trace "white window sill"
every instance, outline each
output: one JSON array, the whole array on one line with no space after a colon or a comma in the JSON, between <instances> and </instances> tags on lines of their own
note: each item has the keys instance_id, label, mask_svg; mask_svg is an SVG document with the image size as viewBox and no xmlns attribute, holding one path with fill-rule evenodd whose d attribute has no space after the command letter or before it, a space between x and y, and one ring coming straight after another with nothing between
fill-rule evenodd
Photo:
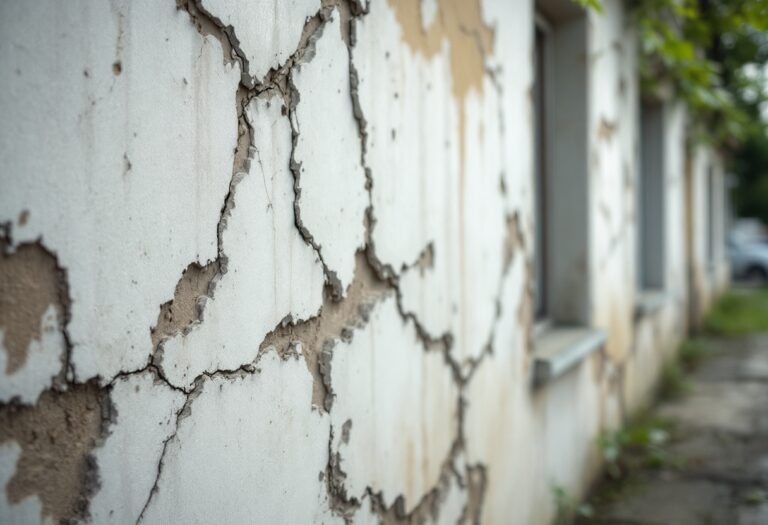
<instances>
[{"instance_id":1,"label":"white window sill","mask_svg":"<svg viewBox=\"0 0 768 525\"><path fill-rule=\"evenodd\" d=\"M561 376L599 349L604 346L607 336L603 330L583 327L554 326L544 331L534 338L534 363L533 376L534 386L541 386Z\"/></svg>"},{"instance_id":2,"label":"white window sill","mask_svg":"<svg viewBox=\"0 0 768 525\"><path fill-rule=\"evenodd\" d=\"M662 290L651 290L641 290L637 297L635 307L635 319L637 320L652 315L661 309L666 304L668 297L666 293Z\"/></svg>"}]
</instances>

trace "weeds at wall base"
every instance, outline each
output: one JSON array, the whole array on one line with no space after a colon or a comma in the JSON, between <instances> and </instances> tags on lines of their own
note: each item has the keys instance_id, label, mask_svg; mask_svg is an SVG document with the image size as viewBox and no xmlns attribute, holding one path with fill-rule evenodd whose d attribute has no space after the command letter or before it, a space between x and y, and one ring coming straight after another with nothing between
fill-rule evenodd
<instances>
[{"instance_id":1,"label":"weeds at wall base","mask_svg":"<svg viewBox=\"0 0 768 525\"><path fill-rule=\"evenodd\" d=\"M707 333L727 337L743 336L758 332L768 332L768 287L756 290L750 289L742 289L732 290L725 294L717 303L706 318L704 324L704 328Z\"/></svg>"}]
</instances>

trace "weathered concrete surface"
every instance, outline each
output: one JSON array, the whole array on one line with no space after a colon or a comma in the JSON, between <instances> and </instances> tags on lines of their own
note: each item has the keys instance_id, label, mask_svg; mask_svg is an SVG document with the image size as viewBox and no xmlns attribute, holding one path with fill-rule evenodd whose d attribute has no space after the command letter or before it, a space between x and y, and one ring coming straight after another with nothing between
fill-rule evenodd
<instances>
[{"instance_id":1,"label":"weathered concrete surface","mask_svg":"<svg viewBox=\"0 0 768 525\"><path fill-rule=\"evenodd\" d=\"M645 400L666 352L680 339L686 316L686 261L682 250L669 250L670 296L658 313L635 320L635 222L638 93L634 35L627 12L619 1L606 1L602 16L561 1L590 28L579 61L586 78L584 135L589 161L582 261L573 274L585 286L583 322L608 331L610 345L543 390L532 389L534 220L533 33L536 2L529 0L254 0L117 0L96 5L86 2L0 2L0 308L0 418L8 426L0 431L0 522L253 522L498 523L545 524L553 517L552 482L578 495L597 469L595 438ZM704 234L703 180L715 155L705 150L690 164L696 220L682 229L685 112L670 101L664 128L668 146L669 244ZM695 279L713 298L725 267L701 273ZM39 475L57 453L64 464L46 486ZM691 250L697 268L707 268L704 251Z\"/></svg>"},{"instance_id":2,"label":"weathered concrete surface","mask_svg":"<svg viewBox=\"0 0 768 525\"><path fill-rule=\"evenodd\" d=\"M583 523L613 524L628 523L643 525L672 523L683 525L709 523L744 525L768 522L768 401L768 336L757 336L739 340L710 341L718 352L691 376L691 392L679 401L664 403L653 413L673 421L671 444L667 447L673 466L660 471L644 471L637 474L615 500L597 507L596 518Z\"/></svg>"}]
</instances>

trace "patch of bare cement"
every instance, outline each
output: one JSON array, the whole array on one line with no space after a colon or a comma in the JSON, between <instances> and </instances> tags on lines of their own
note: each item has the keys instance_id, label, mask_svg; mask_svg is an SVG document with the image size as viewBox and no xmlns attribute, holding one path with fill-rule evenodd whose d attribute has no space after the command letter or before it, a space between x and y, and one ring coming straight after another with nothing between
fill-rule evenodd
<instances>
[{"instance_id":1,"label":"patch of bare cement","mask_svg":"<svg viewBox=\"0 0 768 525\"><path fill-rule=\"evenodd\" d=\"M204 266L194 263L190 264L184 272L175 289L174 298L161 306L156 325L151 330L153 349L164 339L185 331L190 325L201 318L202 310L200 298L210 296L211 281L219 270L219 266L215 261Z\"/></svg>"},{"instance_id":2,"label":"patch of bare cement","mask_svg":"<svg viewBox=\"0 0 768 525\"><path fill-rule=\"evenodd\" d=\"M460 523L463 525L476 524L481 522L481 515L487 482L486 477L485 468L481 466L476 466L467 468L466 483L466 489L468 493L468 499L466 507Z\"/></svg>"},{"instance_id":3,"label":"patch of bare cement","mask_svg":"<svg viewBox=\"0 0 768 525\"><path fill-rule=\"evenodd\" d=\"M67 300L66 275L58 266L56 257L48 251L39 243L21 244L14 251L9 253L4 243L0 240L0 327L4 332L4 346L7 353L6 374L11 374L23 367L27 359L29 343L40 340L43 314L52 304L57 310L60 327L65 324L65 305Z\"/></svg>"},{"instance_id":4,"label":"patch of bare cement","mask_svg":"<svg viewBox=\"0 0 768 525\"><path fill-rule=\"evenodd\" d=\"M97 477L91 453L102 434L104 399L95 384L76 385L65 393L51 390L42 393L36 406L0 405L0 443L15 441L22 449L14 475L6 485L5 489L9 503L17 503L30 496L38 496L41 502L43 519L50 517L54 523L68 523L87 517L89 499L96 487Z\"/></svg>"},{"instance_id":5,"label":"patch of bare cement","mask_svg":"<svg viewBox=\"0 0 768 525\"><path fill-rule=\"evenodd\" d=\"M521 227L518 212L507 216L506 221L506 227L505 240L503 248L503 271L506 272L511 265L515 255L524 245L524 239Z\"/></svg>"}]
</instances>

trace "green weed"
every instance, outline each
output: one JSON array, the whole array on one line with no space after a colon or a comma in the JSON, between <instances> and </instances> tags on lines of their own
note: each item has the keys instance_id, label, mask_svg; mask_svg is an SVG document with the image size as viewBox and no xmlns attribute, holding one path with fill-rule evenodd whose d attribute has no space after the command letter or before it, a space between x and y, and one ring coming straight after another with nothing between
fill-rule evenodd
<instances>
[{"instance_id":1,"label":"green weed","mask_svg":"<svg viewBox=\"0 0 768 525\"><path fill-rule=\"evenodd\" d=\"M574 518L592 518L594 515L594 510L590 503L581 503L568 493L567 489L561 486L556 485L551 488L557 511L555 521L555 525L569 525L573 522Z\"/></svg>"},{"instance_id":2,"label":"green weed","mask_svg":"<svg viewBox=\"0 0 768 525\"><path fill-rule=\"evenodd\" d=\"M707 331L714 334L729 337L744 335L752 333L768 331L768 290L735 291L730 291L719 300L705 320L704 326Z\"/></svg>"},{"instance_id":3,"label":"green weed","mask_svg":"<svg viewBox=\"0 0 768 525\"><path fill-rule=\"evenodd\" d=\"M667 451L672 425L671 421L659 418L643 418L623 429L613 432L603 434L599 439L600 450L605 461L607 475L614 480L627 479L634 472L646 469L658 469L678 466L678 461Z\"/></svg>"}]
</instances>

